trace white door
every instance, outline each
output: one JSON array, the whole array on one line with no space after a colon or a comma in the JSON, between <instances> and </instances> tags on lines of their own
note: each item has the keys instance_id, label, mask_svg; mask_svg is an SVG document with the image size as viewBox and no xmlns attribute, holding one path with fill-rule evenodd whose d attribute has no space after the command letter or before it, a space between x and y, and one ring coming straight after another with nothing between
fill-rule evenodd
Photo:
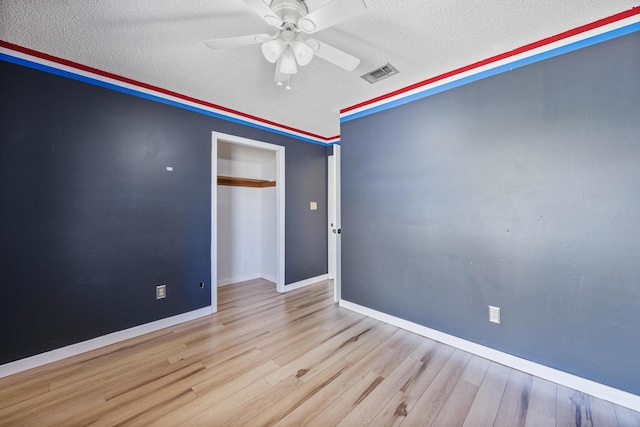
<instances>
[{"instance_id":1,"label":"white door","mask_svg":"<svg viewBox=\"0 0 640 427\"><path fill-rule=\"evenodd\" d=\"M328 270L329 278L334 280L334 301L337 302L341 299L341 260L340 242L341 238L340 217L340 145L334 145L334 154L328 157L328 245L329 249L328 258Z\"/></svg>"}]
</instances>

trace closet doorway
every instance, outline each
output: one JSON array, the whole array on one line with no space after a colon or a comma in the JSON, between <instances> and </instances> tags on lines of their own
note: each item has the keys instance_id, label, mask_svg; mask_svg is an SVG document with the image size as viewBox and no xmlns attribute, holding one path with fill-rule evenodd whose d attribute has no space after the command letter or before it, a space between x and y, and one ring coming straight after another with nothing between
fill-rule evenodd
<instances>
[{"instance_id":1,"label":"closet doorway","mask_svg":"<svg viewBox=\"0 0 640 427\"><path fill-rule=\"evenodd\" d=\"M212 229L211 245L212 313L217 312L217 288L252 279L262 278L275 282L277 292L284 292L284 209L285 205L284 178L284 147L221 133L212 132Z\"/></svg>"}]
</instances>

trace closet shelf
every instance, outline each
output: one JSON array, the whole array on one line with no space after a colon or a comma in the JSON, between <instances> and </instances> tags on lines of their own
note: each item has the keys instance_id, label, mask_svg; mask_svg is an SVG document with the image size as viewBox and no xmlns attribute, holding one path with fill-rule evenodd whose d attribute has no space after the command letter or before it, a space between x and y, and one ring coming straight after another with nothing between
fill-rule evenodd
<instances>
[{"instance_id":1,"label":"closet shelf","mask_svg":"<svg viewBox=\"0 0 640 427\"><path fill-rule=\"evenodd\" d=\"M276 181L272 181L256 179L234 177L222 176L218 176L217 181L217 185L230 186L236 186L257 188L276 187Z\"/></svg>"}]
</instances>

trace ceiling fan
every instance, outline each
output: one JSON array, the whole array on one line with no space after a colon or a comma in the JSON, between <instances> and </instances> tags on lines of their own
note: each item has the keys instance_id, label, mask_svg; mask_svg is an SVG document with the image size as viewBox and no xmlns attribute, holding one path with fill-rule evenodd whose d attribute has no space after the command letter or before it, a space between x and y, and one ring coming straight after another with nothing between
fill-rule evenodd
<instances>
[{"instance_id":1,"label":"ceiling fan","mask_svg":"<svg viewBox=\"0 0 640 427\"><path fill-rule=\"evenodd\" d=\"M286 83L286 88L290 89L289 80L291 74L297 73L297 65L303 66L309 63L314 55L348 71L354 70L361 63L359 59L338 49L312 38L302 39L301 34L311 34L332 26L363 13L367 8L362 0L334 0L310 13L304 0L272 0L269 5L263 0L241 0L255 11L268 24L276 28L274 36L265 33L243 36L210 40L204 41L205 45L212 49L226 49L262 43L262 53L269 62L276 64L275 76L274 80L280 86Z\"/></svg>"}]
</instances>

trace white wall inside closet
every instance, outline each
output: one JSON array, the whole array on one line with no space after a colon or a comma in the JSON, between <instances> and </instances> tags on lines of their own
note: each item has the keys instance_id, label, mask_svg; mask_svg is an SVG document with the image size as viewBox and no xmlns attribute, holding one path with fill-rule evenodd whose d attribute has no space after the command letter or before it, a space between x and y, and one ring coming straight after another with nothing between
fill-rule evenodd
<instances>
[{"instance_id":1,"label":"white wall inside closet","mask_svg":"<svg viewBox=\"0 0 640 427\"><path fill-rule=\"evenodd\" d=\"M218 185L217 190L217 233L217 285L222 286L261 277L276 282L276 187L254 188ZM244 178L259 179L272 181L276 180L276 165L275 152L219 141L217 163L218 175Z\"/></svg>"}]
</instances>

